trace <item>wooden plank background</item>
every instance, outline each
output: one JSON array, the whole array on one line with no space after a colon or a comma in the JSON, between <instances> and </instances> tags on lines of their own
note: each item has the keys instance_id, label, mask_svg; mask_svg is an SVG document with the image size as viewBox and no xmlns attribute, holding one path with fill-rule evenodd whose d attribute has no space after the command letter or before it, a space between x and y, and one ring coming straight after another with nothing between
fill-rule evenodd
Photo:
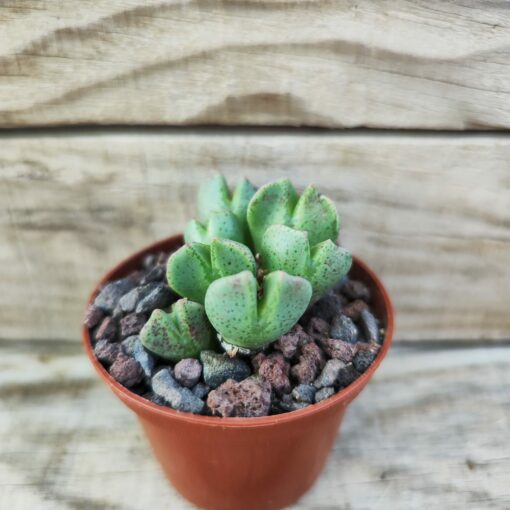
<instances>
[{"instance_id":1,"label":"wooden plank background","mask_svg":"<svg viewBox=\"0 0 510 510\"><path fill-rule=\"evenodd\" d=\"M243 174L258 185L280 176L290 176L300 188L311 180L334 199L343 217L342 242L369 262L385 280L397 307L396 344L371 383L350 409L324 474L293 510L505 510L510 507L508 430L510 426L510 100L510 5L506 2L322 0L68 0L10 0L0 4L0 508L54 510L188 510L192 508L165 481L133 416L103 387L80 349L79 332L83 304L94 283L111 265L148 242L180 231L193 213L197 184L219 169L233 182Z\"/></svg>"},{"instance_id":2,"label":"wooden plank background","mask_svg":"<svg viewBox=\"0 0 510 510\"><path fill-rule=\"evenodd\" d=\"M14 136L4 140L0 157L0 202L7 205L0 231L0 277L6 292L0 293L0 328L5 339L75 339L86 296L97 279L115 262L153 240L182 231L187 220L193 216L196 186L220 167L232 183L243 174L259 185L278 176L289 176L302 189L311 178L335 201L343 219L342 242L367 261L385 278L397 307L397 339L402 340L494 340L506 338L510 329L507 294L510 287L510 193L500 193L510 186L510 140L488 136L457 136L446 138L396 134L391 136L326 134L291 135L279 132L254 136L233 133L222 136L204 133L172 134L126 134L46 136Z\"/></svg>"},{"instance_id":3,"label":"wooden plank background","mask_svg":"<svg viewBox=\"0 0 510 510\"><path fill-rule=\"evenodd\" d=\"M370 1L334 0L227 0L215 3L202 0L91 0L85 1L19 0L0 4L0 126L38 126L70 124L226 124L275 125L451 129L498 129L510 127L510 81L508 65L510 58L510 10L506 2L458 2L451 0Z\"/></svg>"}]
</instances>

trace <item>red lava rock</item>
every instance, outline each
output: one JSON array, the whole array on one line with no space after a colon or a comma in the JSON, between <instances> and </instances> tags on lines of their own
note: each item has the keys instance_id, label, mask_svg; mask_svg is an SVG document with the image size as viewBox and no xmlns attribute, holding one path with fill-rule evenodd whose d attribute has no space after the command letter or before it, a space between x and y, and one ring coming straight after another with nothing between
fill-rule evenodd
<instances>
[{"instance_id":1,"label":"red lava rock","mask_svg":"<svg viewBox=\"0 0 510 510\"><path fill-rule=\"evenodd\" d=\"M317 344L313 342L311 342L302 347L301 354L302 358L304 356L310 358L316 365L318 369L322 369L326 362L325 357L323 352Z\"/></svg>"},{"instance_id":2,"label":"red lava rock","mask_svg":"<svg viewBox=\"0 0 510 510\"><path fill-rule=\"evenodd\" d=\"M284 335L283 335L275 342L274 347L277 350L281 351L284 357L290 360L297 354L299 346L302 346L311 341L311 337L304 331L301 325L297 324L293 329Z\"/></svg>"},{"instance_id":3,"label":"red lava rock","mask_svg":"<svg viewBox=\"0 0 510 510\"><path fill-rule=\"evenodd\" d=\"M289 374L290 366L281 353L273 353L265 358L261 363L259 368L258 373L263 379L270 383L273 388L279 393L288 393L291 389L289 378Z\"/></svg>"},{"instance_id":4,"label":"red lava rock","mask_svg":"<svg viewBox=\"0 0 510 510\"><path fill-rule=\"evenodd\" d=\"M251 362L254 372L257 373L260 367L261 363L265 360L266 356L263 352L259 352L251 358Z\"/></svg>"},{"instance_id":5,"label":"red lava rock","mask_svg":"<svg viewBox=\"0 0 510 510\"><path fill-rule=\"evenodd\" d=\"M356 352L365 351L371 352L377 354L379 351L381 347L378 343L374 342L357 342L354 347Z\"/></svg>"},{"instance_id":6,"label":"red lava rock","mask_svg":"<svg viewBox=\"0 0 510 510\"><path fill-rule=\"evenodd\" d=\"M139 363L134 359L120 352L115 361L110 367L109 372L112 377L121 384L128 388L134 386L142 381L144 376L143 370Z\"/></svg>"},{"instance_id":7,"label":"red lava rock","mask_svg":"<svg viewBox=\"0 0 510 510\"><path fill-rule=\"evenodd\" d=\"M125 316L120 322L121 336L123 339L133 335L138 335L142 328L146 322L146 319L144 315L138 314L133 313Z\"/></svg>"},{"instance_id":8,"label":"red lava rock","mask_svg":"<svg viewBox=\"0 0 510 510\"><path fill-rule=\"evenodd\" d=\"M104 312L99 308L92 304L90 304L86 311L83 324L90 329L94 327L99 324L104 317Z\"/></svg>"},{"instance_id":9,"label":"red lava rock","mask_svg":"<svg viewBox=\"0 0 510 510\"><path fill-rule=\"evenodd\" d=\"M175 365L174 370L174 378L182 385L186 387L191 388L197 384L202 374L202 367L201 363L196 359L192 358L188 358L180 361Z\"/></svg>"},{"instance_id":10,"label":"red lava rock","mask_svg":"<svg viewBox=\"0 0 510 510\"><path fill-rule=\"evenodd\" d=\"M116 341L117 333L117 325L116 320L112 317L105 317L95 333L95 340L98 341L104 339L110 342Z\"/></svg>"},{"instance_id":11,"label":"red lava rock","mask_svg":"<svg viewBox=\"0 0 510 510\"><path fill-rule=\"evenodd\" d=\"M268 415L271 403L271 385L265 381L258 381L252 377L239 382L229 379L216 389L210 392L207 400L207 404L213 415L219 415L225 417L251 417L264 416Z\"/></svg>"},{"instance_id":12,"label":"red lava rock","mask_svg":"<svg viewBox=\"0 0 510 510\"><path fill-rule=\"evenodd\" d=\"M366 302L370 302L371 296L370 290L363 282L355 280L348 280L340 289L341 293L349 299L354 300L360 299Z\"/></svg>"},{"instance_id":13,"label":"red lava rock","mask_svg":"<svg viewBox=\"0 0 510 510\"><path fill-rule=\"evenodd\" d=\"M351 362L355 354L356 348L355 346L349 343L342 340L334 339L330 338L326 338L318 341L321 347L328 357L333 359L337 359L347 363Z\"/></svg>"},{"instance_id":14,"label":"red lava rock","mask_svg":"<svg viewBox=\"0 0 510 510\"><path fill-rule=\"evenodd\" d=\"M121 351L121 346L117 343L112 343L105 339L102 339L97 342L94 348L94 352L98 360L108 366L114 363L117 356Z\"/></svg>"},{"instance_id":15,"label":"red lava rock","mask_svg":"<svg viewBox=\"0 0 510 510\"><path fill-rule=\"evenodd\" d=\"M356 322L360 319L361 312L368 309L367 303L362 300L358 299L353 301L348 304L343 308L342 313L351 319Z\"/></svg>"},{"instance_id":16,"label":"red lava rock","mask_svg":"<svg viewBox=\"0 0 510 510\"><path fill-rule=\"evenodd\" d=\"M307 333L314 339L320 338L329 337L329 328L330 326L328 322L321 318L317 317L312 317L309 322L307 328Z\"/></svg>"}]
</instances>

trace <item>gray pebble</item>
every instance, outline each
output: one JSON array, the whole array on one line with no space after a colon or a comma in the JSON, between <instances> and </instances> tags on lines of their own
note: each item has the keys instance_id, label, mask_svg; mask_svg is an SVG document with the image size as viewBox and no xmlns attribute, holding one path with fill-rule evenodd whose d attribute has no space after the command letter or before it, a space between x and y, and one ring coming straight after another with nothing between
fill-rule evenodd
<instances>
[{"instance_id":1,"label":"gray pebble","mask_svg":"<svg viewBox=\"0 0 510 510\"><path fill-rule=\"evenodd\" d=\"M292 397L296 402L309 403L313 403L315 397L316 389L313 385L307 384L301 384L297 386L292 390Z\"/></svg>"},{"instance_id":2,"label":"gray pebble","mask_svg":"<svg viewBox=\"0 0 510 510\"><path fill-rule=\"evenodd\" d=\"M132 356L135 343L139 341L139 336L137 335L132 335L123 340L121 343L122 348L125 354Z\"/></svg>"},{"instance_id":3,"label":"gray pebble","mask_svg":"<svg viewBox=\"0 0 510 510\"><path fill-rule=\"evenodd\" d=\"M348 363L340 372L337 379L337 383L339 388L343 388L347 386L357 379L361 374L357 371L352 363Z\"/></svg>"},{"instance_id":4,"label":"gray pebble","mask_svg":"<svg viewBox=\"0 0 510 510\"><path fill-rule=\"evenodd\" d=\"M210 390L210 388L206 385L200 382L199 382L192 388L192 392L199 398L204 399L202 398L206 397Z\"/></svg>"},{"instance_id":5,"label":"gray pebble","mask_svg":"<svg viewBox=\"0 0 510 510\"><path fill-rule=\"evenodd\" d=\"M137 339L133 342L132 351L132 356L141 366L146 378L150 379L153 373L155 364L155 359L150 353L145 350L138 337L134 337Z\"/></svg>"},{"instance_id":6,"label":"gray pebble","mask_svg":"<svg viewBox=\"0 0 510 510\"><path fill-rule=\"evenodd\" d=\"M190 389L180 386L175 380L167 369L162 369L157 374L152 377L151 383L152 389L155 395L162 398L169 406L178 411L189 412L196 414L200 414L206 404L193 393Z\"/></svg>"},{"instance_id":7,"label":"gray pebble","mask_svg":"<svg viewBox=\"0 0 510 510\"><path fill-rule=\"evenodd\" d=\"M302 409L309 406L310 404L306 402L297 402L293 400L291 394L285 394L278 400L274 402L280 409L284 411L289 412L297 410Z\"/></svg>"},{"instance_id":8,"label":"gray pebble","mask_svg":"<svg viewBox=\"0 0 510 510\"><path fill-rule=\"evenodd\" d=\"M121 297L119 301L119 305L121 309L124 313L130 313L134 311L137 303L139 299L140 289L138 286Z\"/></svg>"},{"instance_id":9,"label":"gray pebble","mask_svg":"<svg viewBox=\"0 0 510 510\"><path fill-rule=\"evenodd\" d=\"M175 366L174 369L174 378L182 385L186 387L191 388L200 380L202 373L202 366L199 360L193 358L181 359Z\"/></svg>"},{"instance_id":10,"label":"gray pebble","mask_svg":"<svg viewBox=\"0 0 510 510\"><path fill-rule=\"evenodd\" d=\"M236 381L240 381L250 376L251 372L250 368L246 362L238 358L231 358L225 355L219 354L212 351L202 351L200 355L200 359L203 365L203 378L205 383L212 388L216 388L229 379L233 379Z\"/></svg>"},{"instance_id":11,"label":"gray pebble","mask_svg":"<svg viewBox=\"0 0 510 510\"><path fill-rule=\"evenodd\" d=\"M357 342L359 333L357 327L351 319L345 315L341 314L337 314L333 319L330 329L330 334L331 338L343 340L344 341L353 344Z\"/></svg>"},{"instance_id":12,"label":"gray pebble","mask_svg":"<svg viewBox=\"0 0 510 510\"><path fill-rule=\"evenodd\" d=\"M133 288L133 282L125 277L124 279L117 280L107 284L103 288L94 300L94 305L107 313L112 313L117 305L121 297Z\"/></svg>"},{"instance_id":13,"label":"gray pebble","mask_svg":"<svg viewBox=\"0 0 510 510\"><path fill-rule=\"evenodd\" d=\"M380 343L379 325L377 320L371 312L367 309L361 311L360 315L361 323L366 339L373 342Z\"/></svg>"},{"instance_id":14,"label":"gray pebble","mask_svg":"<svg viewBox=\"0 0 510 510\"><path fill-rule=\"evenodd\" d=\"M330 397L335 394L335 390L333 387L329 386L325 387L318 391L317 392L315 396L315 402L317 403Z\"/></svg>"},{"instance_id":15,"label":"gray pebble","mask_svg":"<svg viewBox=\"0 0 510 510\"><path fill-rule=\"evenodd\" d=\"M358 351L353 360L353 364L356 370L361 373L365 372L368 368L373 362L378 354L371 351Z\"/></svg>"},{"instance_id":16,"label":"gray pebble","mask_svg":"<svg viewBox=\"0 0 510 510\"><path fill-rule=\"evenodd\" d=\"M156 284L156 285L150 293L144 296L140 296L140 300L136 306L136 313L147 314L158 308L163 309L170 305L172 301L173 294L169 287L165 283Z\"/></svg>"},{"instance_id":17,"label":"gray pebble","mask_svg":"<svg viewBox=\"0 0 510 510\"><path fill-rule=\"evenodd\" d=\"M329 359L326 363L321 373L318 377L314 382L314 386L318 389L334 385L342 369L346 368L346 364L341 361L337 359Z\"/></svg>"}]
</instances>

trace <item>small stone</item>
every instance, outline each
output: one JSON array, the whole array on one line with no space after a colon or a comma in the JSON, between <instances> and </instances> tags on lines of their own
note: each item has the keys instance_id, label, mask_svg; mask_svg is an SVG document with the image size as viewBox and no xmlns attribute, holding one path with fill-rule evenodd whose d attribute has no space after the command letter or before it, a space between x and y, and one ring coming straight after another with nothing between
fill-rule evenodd
<instances>
[{"instance_id":1,"label":"small stone","mask_svg":"<svg viewBox=\"0 0 510 510\"><path fill-rule=\"evenodd\" d=\"M337 380L337 384L339 388L343 388L347 386L356 380L361 374L355 369L353 364L349 363L341 370L338 376Z\"/></svg>"},{"instance_id":2,"label":"small stone","mask_svg":"<svg viewBox=\"0 0 510 510\"><path fill-rule=\"evenodd\" d=\"M94 336L96 341L104 339L110 342L115 342L117 338L117 324L116 320L112 317L105 317L96 331Z\"/></svg>"},{"instance_id":3,"label":"small stone","mask_svg":"<svg viewBox=\"0 0 510 510\"><path fill-rule=\"evenodd\" d=\"M169 256L170 256L170 254L162 251L157 254L156 263L156 265L159 265L164 267L165 268L166 268Z\"/></svg>"},{"instance_id":4,"label":"small stone","mask_svg":"<svg viewBox=\"0 0 510 510\"><path fill-rule=\"evenodd\" d=\"M357 352L353 360L353 364L356 370L361 373L365 372L375 359L377 355L376 353L369 351L362 350Z\"/></svg>"},{"instance_id":5,"label":"small stone","mask_svg":"<svg viewBox=\"0 0 510 510\"><path fill-rule=\"evenodd\" d=\"M309 406L310 404L306 402L297 402L293 399L291 394L283 394L280 399L275 399L273 403L273 408L278 409L282 412L290 412L302 409Z\"/></svg>"},{"instance_id":6,"label":"small stone","mask_svg":"<svg viewBox=\"0 0 510 510\"><path fill-rule=\"evenodd\" d=\"M151 383L152 389L155 394L163 399L171 407L177 411L194 413L195 414L200 414L205 406L204 402L199 398L188 388L183 387L177 383L170 373L168 369L165 368L156 373L152 378Z\"/></svg>"},{"instance_id":7,"label":"small stone","mask_svg":"<svg viewBox=\"0 0 510 510\"><path fill-rule=\"evenodd\" d=\"M117 356L121 350L119 343L112 343L107 340L103 339L97 342L94 348L94 352L96 356L99 361L107 366L113 364Z\"/></svg>"},{"instance_id":8,"label":"small stone","mask_svg":"<svg viewBox=\"0 0 510 510\"><path fill-rule=\"evenodd\" d=\"M328 360L319 376L314 382L314 386L318 389L334 385L342 369L347 365L341 361L337 359Z\"/></svg>"},{"instance_id":9,"label":"small stone","mask_svg":"<svg viewBox=\"0 0 510 510\"><path fill-rule=\"evenodd\" d=\"M120 298L118 306L120 306L121 310L125 313L130 313L134 311L139 298L140 291L140 287L136 287L130 291Z\"/></svg>"},{"instance_id":10,"label":"small stone","mask_svg":"<svg viewBox=\"0 0 510 510\"><path fill-rule=\"evenodd\" d=\"M328 357L338 359L343 362L347 363L351 362L355 354L355 346L342 340L339 340L330 338L326 338L318 341L319 344Z\"/></svg>"},{"instance_id":11,"label":"small stone","mask_svg":"<svg viewBox=\"0 0 510 510\"><path fill-rule=\"evenodd\" d=\"M136 306L136 313L141 314L150 314L155 308L163 309L170 305L173 299L173 294L169 287L166 284L162 283L156 285L154 289L149 294L144 297L142 297Z\"/></svg>"},{"instance_id":12,"label":"small stone","mask_svg":"<svg viewBox=\"0 0 510 510\"><path fill-rule=\"evenodd\" d=\"M334 316L329 332L331 338L343 340L344 341L353 344L357 342L359 334L357 327L351 319L345 315L341 314L338 314Z\"/></svg>"},{"instance_id":13,"label":"small stone","mask_svg":"<svg viewBox=\"0 0 510 510\"><path fill-rule=\"evenodd\" d=\"M359 352L360 351L369 351L376 354L378 353L381 347L381 345L374 342L357 342L354 347L355 353Z\"/></svg>"},{"instance_id":14,"label":"small stone","mask_svg":"<svg viewBox=\"0 0 510 510\"><path fill-rule=\"evenodd\" d=\"M156 255L152 253L148 253L150 254L145 255L142 261L142 266L144 269L148 269L152 267L156 264Z\"/></svg>"},{"instance_id":15,"label":"small stone","mask_svg":"<svg viewBox=\"0 0 510 510\"><path fill-rule=\"evenodd\" d=\"M329 386L325 387L318 391L317 392L315 396L315 402L318 403L330 397L335 394L335 390L333 387Z\"/></svg>"},{"instance_id":16,"label":"small stone","mask_svg":"<svg viewBox=\"0 0 510 510\"><path fill-rule=\"evenodd\" d=\"M358 299L358 300L353 301L348 304L343 308L342 313L351 319L356 322L359 321L361 312L369 308L366 302Z\"/></svg>"},{"instance_id":17,"label":"small stone","mask_svg":"<svg viewBox=\"0 0 510 510\"><path fill-rule=\"evenodd\" d=\"M196 385L200 378L202 374L202 367L201 363L196 359L192 358L188 358L180 361L175 365L174 370L174 378L182 385L186 387L191 388Z\"/></svg>"},{"instance_id":18,"label":"small stone","mask_svg":"<svg viewBox=\"0 0 510 510\"><path fill-rule=\"evenodd\" d=\"M104 317L104 312L99 308L93 304L90 304L87 309L85 315L83 324L90 329L94 327L99 324Z\"/></svg>"},{"instance_id":19,"label":"small stone","mask_svg":"<svg viewBox=\"0 0 510 510\"><path fill-rule=\"evenodd\" d=\"M200 382L199 382L192 388L192 392L199 398L203 399L207 396L210 390L210 388L206 385Z\"/></svg>"},{"instance_id":20,"label":"small stone","mask_svg":"<svg viewBox=\"0 0 510 510\"><path fill-rule=\"evenodd\" d=\"M251 362L254 372L256 372L257 373L259 369L262 362L266 357L266 355L262 352L260 352L256 354L251 358Z\"/></svg>"},{"instance_id":21,"label":"small stone","mask_svg":"<svg viewBox=\"0 0 510 510\"><path fill-rule=\"evenodd\" d=\"M277 350L281 351L284 357L289 360L294 358L298 351L299 347L311 341L310 336L305 332L300 324L296 324L293 329L284 335L283 335L275 342L274 347Z\"/></svg>"},{"instance_id":22,"label":"small stone","mask_svg":"<svg viewBox=\"0 0 510 510\"><path fill-rule=\"evenodd\" d=\"M349 299L354 300L360 299L366 302L370 302L371 296L370 290L363 282L355 280L348 280L340 289L341 293Z\"/></svg>"},{"instance_id":23,"label":"small stone","mask_svg":"<svg viewBox=\"0 0 510 510\"><path fill-rule=\"evenodd\" d=\"M137 339L133 343L132 351L132 355L135 360L139 363L143 370L146 378L149 379L152 377L155 365L155 360L152 354L146 351L138 337L134 337Z\"/></svg>"},{"instance_id":24,"label":"small stone","mask_svg":"<svg viewBox=\"0 0 510 510\"><path fill-rule=\"evenodd\" d=\"M318 345L314 342L310 342L302 347L301 352L301 356L305 356L310 358L316 365L318 369L322 369L324 367L326 360L323 352Z\"/></svg>"},{"instance_id":25,"label":"small stone","mask_svg":"<svg viewBox=\"0 0 510 510\"><path fill-rule=\"evenodd\" d=\"M340 313L345 301L341 296L332 291L330 291L313 305L310 310L311 315L322 319L329 323L336 314Z\"/></svg>"},{"instance_id":26,"label":"small stone","mask_svg":"<svg viewBox=\"0 0 510 510\"><path fill-rule=\"evenodd\" d=\"M123 295L128 292L133 288L133 283L127 278L122 279L111 282L104 286L94 301L94 305L107 313L112 313Z\"/></svg>"},{"instance_id":27,"label":"small stone","mask_svg":"<svg viewBox=\"0 0 510 510\"><path fill-rule=\"evenodd\" d=\"M260 365L258 373L263 379L270 383L274 390L279 393L287 393L291 390L289 376L290 365L285 360L284 356L279 353L273 353L265 358Z\"/></svg>"},{"instance_id":28,"label":"small stone","mask_svg":"<svg viewBox=\"0 0 510 510\"><path fill-rule=\"evenodd\" d=\"M307 384L301 384L297 386L292 390L292 397L296 402L309 403L313 403L315 397L316 389L313 385Z\"/></svg>"},{"instance_id":29,"label":"small stone","mask_svg":"<svg viewBox=\"0 0 510 510\"><path fill-rule=\"evenodd\" d=\"M271 385L264 381L259 381L254 378L249 378L239 382L229 379L216 389L210 392L207 400L207 404L213 415L219 415L225 417L256 417L268 415L271 403Z\"/></svg>"},{"instance_id":30,"label":"small stone","mask_svg":"<svg viewBox=\"0 0 510 510\"><path fill-rule=\"evenodd\" d=\"M378 322L374 315L367 309L360 311L361 323L365 336L368 340L376 343L380 343L380 339L379 326Z\"/></svg>"},{"instance_id":31,"label":"small stone","mask_svg":"<svg viewBox=\"0 0 510 510\"><path fill-rule=\"evenodd\" d=\"M166 274L166 268L162 266L155 266L148 270L147 272L143 277L140 282L141 286L152 282L158 282L163 280Z\"/></svg>"},{"instance_id":32,"label":"small stone","mask_svg":"<svg viewBox=\"0 0 510 510\"><path fill-rule=\"evenodd\" d=\"M138 335L141 330L147 321L146 317L144 315L136 314L129 314L124 317L120 322L121 336L123 339L133 335Z\"/></svg>"},{"instance_id":33,"label":"small stone","mask_svg":"<svg viewBox=\"0 0 510 510\"><path fill-rule=\"evenodd\" d=\"M139 383L143 380L143 370L139 363L134 359L120 352L109 370L110 375L121 384L128 388L132 387Z\"/></svg>"},{"instance_id":34,"label":"small stone","mask_svg":"<svg viewBox=\"0 0 510 510\"><path fill-rule=\"evenodd\" d=\"M135 344L140 341L139 336L137 335L133 335L121 341L122 350L123 348L124 353L130 356L133 356L133 352Z\"/></svg>"},{"instance_id":35,"label":"small stone","mask_svg":"<svg viewBox=\"0 0 510 510\"><path fill-rule=\"evenodd\" d=\"M240 381L250 376L251 372L250 368L246 362L238 358L231 358L228 356L216 353L212 351L202 351L200 354L200 359L203 365L203 378L205 383L212 388L216 388L229 379L233 379L236 381Z\"/></svg>"},{"instance_id":36,"label":"small stone","mask_svg":"<svg viewBox=\"0 0 510 510\"><path fill-rule=\"evenodd\" d=\"M164 406L166 404L164 399L155 394L153 391L149 391L142 395L142 397L158 405Z\"/></svg>"},{"instance_id":37,"label":"small stone","mask_svg":"<svg viewBox=\"0 0 510 510\"><path fill-rule=\"evenodd\" d=\"M329 323L319 317L312 317L309 322L307 328L307 332L313 339L324 338L329 337Z\"/></svg>"},{"instance_id":38,"label":"small stone","mask_svg":"<svg viewBox=\"0 0 510 510\"><path fill-rule=\"evenodd\" d=\"M129 274L127 278L132 282L135 287L139 286L141 280L145 274L145 272L141 270L136 270Z\"/></svg>"}]
</instances>

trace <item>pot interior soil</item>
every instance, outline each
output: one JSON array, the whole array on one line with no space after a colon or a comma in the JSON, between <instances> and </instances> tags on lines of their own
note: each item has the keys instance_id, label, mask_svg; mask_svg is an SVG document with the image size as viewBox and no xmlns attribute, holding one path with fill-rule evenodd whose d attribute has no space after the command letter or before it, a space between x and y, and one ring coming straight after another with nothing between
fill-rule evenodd
<instances>
[{"instance_id":1,"label":"pot interior soil","mask_svg":"<svg viewBox=\"0 0 510 510\"><path fill-rule=\"evenodd\" d=\"M262 351L244 355L239 352L232 355L226 355L218 344L217 351L203 351L199 360L189 358L174 364L159 358L141 345L138 335L154 309L168 309L179 297L168 286L166 279L166 262L171 252L154 250L139 257L126 274L112 276L106 280L87 309L84 322L97 359L116 381L132 392L155 404L176 410L200 415L224 417L256 417L281 414L303 409L330 398L360 377L376 359L385 338L384 314L372 304L373 289L357 275L357 266L331 291L309 308L294 328Z\"/></svg>"}]
</instances>

